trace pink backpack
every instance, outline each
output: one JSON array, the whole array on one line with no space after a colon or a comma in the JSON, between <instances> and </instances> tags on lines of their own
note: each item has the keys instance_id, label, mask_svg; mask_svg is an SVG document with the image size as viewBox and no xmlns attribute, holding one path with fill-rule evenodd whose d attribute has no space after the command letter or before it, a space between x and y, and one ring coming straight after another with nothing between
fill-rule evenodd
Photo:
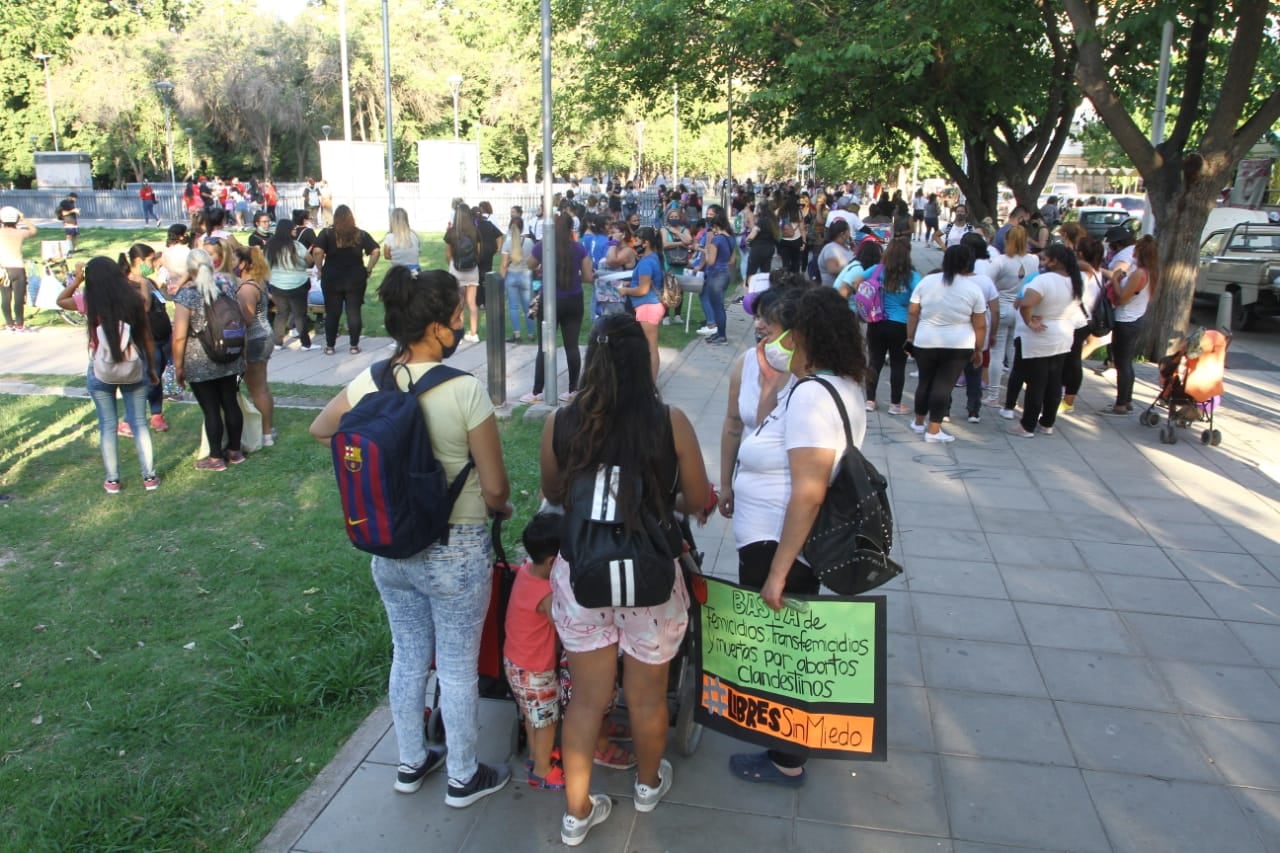
<instances>
[{"instance_id":1,"label":"pink backpack","mask_svg":"<svg viewBox=\"0 0 1280 853\"><path fill-rule=\"evenodd\" d=\"M886 316L883 301L883 264L878 264L874 269L871 275L863 279L859 284L854 295L855 309L861 319L868 323L876 323L884 320Z\"/></svg>"}]
</instances>

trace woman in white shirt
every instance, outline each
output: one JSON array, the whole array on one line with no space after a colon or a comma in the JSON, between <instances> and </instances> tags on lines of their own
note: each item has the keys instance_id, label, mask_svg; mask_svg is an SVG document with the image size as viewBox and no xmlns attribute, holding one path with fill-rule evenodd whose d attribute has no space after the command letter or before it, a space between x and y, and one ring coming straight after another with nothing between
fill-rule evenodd
<instances>
[{"instance_id":1,"label":"woman in white shirt","mask_svg":"<svg viewBox=\"0 0 1280 853\"><path fill-rule=\"evenodd\" d=\"M1000 385L1005 362L1012 365L1013 359L1012 338L1016 318L1015 301L1026 275L1038 269L1038 261L1027 253L1028 232L1020 225L1013 225L1006 234L1004 254L998 256L993 265L993 280L999 294L999 319L991 352L989 382L984 401L992 405L1000 400Z\"/></svg>"},{"instance_id":2,"label":"woman in white shirt","mask_svg":"<svg viewBox=\"0 0 1280 853\"><path fill-rule=\"evenodd\" d=\"M1157 244L1152 236L1146 234L1134 245L1133 264L1126 268L1123 274L1112 276L1113 302L1116 307L1110 354L1110 358L1116 370L1117 395L1114 405L1104 408L1103 414L1126 415L1132 412L1132 395L1135 378L1133 362L1137 352L1138 339L1145 325L1145 316L1152 288L1158 283L1159 267Z\"/></svg>"},{"instance_id":3,"label":"woman in white shirt","mask_svg":"<svg viewBox=\"0 0 1280 853\"><path fill-rule=\"evenodd\" d=\"M766 606L780 610L784 593L817 594L820 582L799 555L812 527L846 443L843 421L827 389L818 381L803 381L742 441L734 484L734 501L730 509L739 557L739 582L760 591ZM834 385L848 415L853 444L861 447L866 427L864 384L867 373L863 342L857 319L845 300L829 288L788 290L778 301L778 321L790 328L773 327L776 337L766 345L766 356L771 367L801 377L817 375ZM734 754L730 759L731 774L743 780L795 788L804 784L804 758L780 750Z\"/></svg>"},{"instance_id":4,"label":"woman in white shirt","mask_svg":"<svg viewBox=\"0 0 1280 853\"><path fill-rule=\"evenodd\" d=\"M981 288L972 275L974 257L971 249L963 244L947 247L943 259L943 271L925 277L912 293L909 309L906 350L915 357L919 373L914 403L915 419L911 426L913 431L924 434L926 442L951 442L955 437L941 430L942 421L949 411L952 391L967 362L980 366L987 333L986 313L987 303Z\"/></svg>"},{"instance_id":5,"label":"woman in white shirt","mask_svg":"<svg viewBox=\"0 0 1280 853\"><path fill-rule=\"evenodd\" d=\"M419 271L420 242L419 237L410 227L406 211L402 208L394 208L390 217L390 231L385 239L384 251L391 264L402 266L412 271Z\"/></svg>"},{"instance_id":6,"label":"woman in white shirt","mask_svg":"<svg viewBox=\"0 0 1280 853\"><path fill-rule=\"evenodd\" d=\"M1020 355L1026 388L1021 422L1010 425L1009 432L1017 437L1032 438L1037 430L1052 435L1061 395L1063 363L1072 346L1076 316L1080 313L1080 301L1083 294L1083 281L1074 252L1063 245L1052 245L1044 250L1044 271L1028 283L1020 300L1015 329L1015 351Z\"/></svg>"}]
</instances>

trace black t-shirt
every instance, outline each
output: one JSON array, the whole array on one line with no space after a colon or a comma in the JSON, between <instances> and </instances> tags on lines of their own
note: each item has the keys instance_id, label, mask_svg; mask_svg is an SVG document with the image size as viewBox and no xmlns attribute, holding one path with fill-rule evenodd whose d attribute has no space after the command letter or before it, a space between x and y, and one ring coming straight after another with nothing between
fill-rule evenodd
<instances>
[{"instance_id":1,"label":"black t-shirt","mask_svg":"<svg viewBox=\"0 0 1280 853\"><path fill-rule=\"evenodd\" d=\"M69 198L65 198L59 204L59 209L61 212L61 220L66 225L76 225L78 220L77 214L72 212L77 209L77 202Z\"/></svg>"},{"instance_id":2,"label":"black t-shirt","mask_svg":"<svg viewBox=\"0 0 1280 853\"><path fill-rule=\"evenodd\" d=\"M295 240L303 245L306 249L310 250L312 246L316 243L317 237L315 232L311 227L307 226L297 230L294 236Z\"/></svg>"},{"instance_id":3,"label":"black t-shirt","mask_svg":"<svg viewBox=\"0 0 1280 853\"><path fill-rule=\"evenodd\" d=\"M325 259L321 271L321 280L323 284L335 284L362 283L367 280L367 271L364 264L364 258L379 249L378 245L367 232L359 229L356 245L347 247L338 247L332 228L325 228L313 243L325 253Z\"/></svg>"},{"instance_id":4,"label":"black t-shirt","mask_svg":"<svg viewBox=\"0 0 1280 853\"><path fill-rule=\"evenodd\" d=\"M266 249L265 248L266 243L270 235L264 237L255 229L248 238L248 244L250 248L255 247Z\"/></svg>"}]
</instances>

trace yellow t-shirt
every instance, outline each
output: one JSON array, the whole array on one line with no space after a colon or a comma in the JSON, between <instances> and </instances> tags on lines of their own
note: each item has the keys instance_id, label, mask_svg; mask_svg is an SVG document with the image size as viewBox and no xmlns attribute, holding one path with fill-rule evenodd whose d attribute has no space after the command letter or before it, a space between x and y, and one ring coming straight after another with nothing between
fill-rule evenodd
<instances>
[{"instance_id":1,"label":"yellow t-shirt","mask_svg":"<svg viewBox=\"0 0 1280 853\"><path fill-rule=\"evenodd\" d=\"M419 401L430 435L433 452L444 468L450 483L469 459L468 433L495 413L482 382L472 376L462 376L446 382L421 396ZM477 472L472 469L449 518L451 524L486 523L488 514L483 499ZM348 402L354 407L364 395L377 389L370 369L365 369L347 385ZM438 366L438 361L407 364L408 371L396 367L395 374L398 387L406 389L432 368Z\"/></svg>"}]
</instances>

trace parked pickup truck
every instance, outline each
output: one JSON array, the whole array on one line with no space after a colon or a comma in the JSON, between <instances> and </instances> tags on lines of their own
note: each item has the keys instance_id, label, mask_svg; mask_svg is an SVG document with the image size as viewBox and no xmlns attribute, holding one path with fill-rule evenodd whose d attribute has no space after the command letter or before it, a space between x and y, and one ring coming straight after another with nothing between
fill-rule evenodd
<instances>
[{"instance_id":1,"label":"parked pickup truck","mask_svg":"<svg viewBox=\"0 0 1280 853\"><path fill-rule=\"evenodd\" d=\"M1196 296L1217 297L1226 292L1233 293L1232 329L1247 330L1259 316L1280 314L1280 224L1265 224L1246 222L1210 233L1201 246L1196 288Z\"/></svg>"}]
</instances>

